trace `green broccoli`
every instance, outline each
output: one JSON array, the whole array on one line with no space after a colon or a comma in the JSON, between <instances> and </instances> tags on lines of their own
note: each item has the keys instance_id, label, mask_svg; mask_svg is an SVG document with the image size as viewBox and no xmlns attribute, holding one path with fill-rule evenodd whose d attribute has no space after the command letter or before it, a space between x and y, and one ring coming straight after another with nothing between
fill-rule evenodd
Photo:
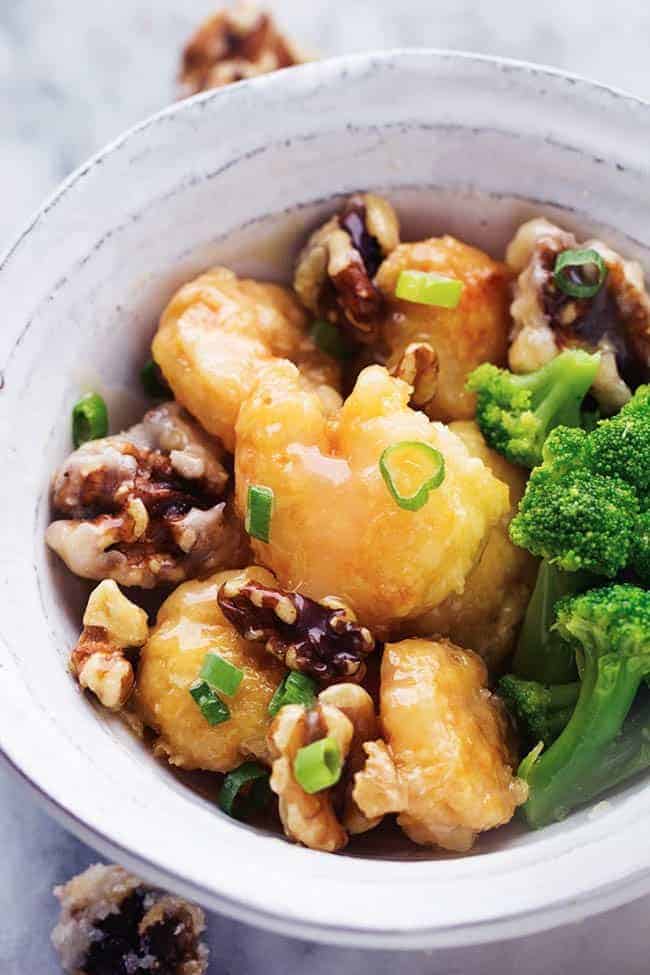
<instances>
[{"instance_id":1,"label":"green broccoli","mask_svg":"<svg viewBox=\"0 0 650 975\"><path fill-rule=\"evenodd\" d=\"M579 426L581 421L581 404L597 373L600 359L599 355L591 355L579 349L571 349L563 352L537 371L521 376L487 363L482 364L468 376L467 389L477 394L476 420L489 445L513 462L528 467L533 467L541 461L542 446L549 432L558 425Z\"/></svg>"},{"instance_id":2,"label":"green broccoli","mask_svg":"<svg viewBox=\"0 0 650 975\"><path fill-rule=\"evenodd\" d=\"M525 613L512 663L512 672L521 678L546 684L563 684L575 680L577 673L574 651L553 628L556 604L562 597L583 592L595 583L595 577L583 572L565 572L543 560L540 565L534 590Z\"/></svg>"},{"instance_id":3,"label":"green broccoli","mask_svg":"<svg viewBox=\"0 0 650 975\"><path fill-rule=\"evenodd\" d=\"M586 439L584 462L594 473L621 478L635 488L641 497L650 491L650 403L648 397L649 386L639 388L631 400L616 416L598 423Z\"/></svg>"},{"instance_id":4,"label":"green broccoli","mask_svg":"<svg viewBox=\"0 0 650 975\"><path fill-rule=\"evenodd\" d=\"M580 659L581 681L577 704L566 727L550 747L539 754L539 744L522 762L518 773L527 781L530 792L523 810L529 825L536 828L563 818L574 808L617 781L629 766L628 758L617 765L615 752L624 723L643 680L650 675L650 593L630 584L615 584L561 600L558 605L556 627L563 638L572 643ZM618 769L612 780L603 777L602 768L604 760Z\"/></svg>"},{"instance_id":5,"label":"green broccoli","mask_svg":"<svg viewBox=\"0 0 650 975\"><path fill-rule=\"evenodd\" d=\"M542 740L548 747L563 730L571 717L579 695L580 683L576 682L548 686L538 682L524 680L510 673L499 680L498 692L516 721L519 730L532 747Z\"/></svg>"},{"instance_id":6,"label":"green broccoli","mask_svg":"<svg viewBox=\"0 0 650 975\"><path fill-rule=\"evenodd\" d=\"M629 564L642 583L650 586L650 511L642 511L637 518L634 535L632 540Z\"/></svg>"}]
</instances>

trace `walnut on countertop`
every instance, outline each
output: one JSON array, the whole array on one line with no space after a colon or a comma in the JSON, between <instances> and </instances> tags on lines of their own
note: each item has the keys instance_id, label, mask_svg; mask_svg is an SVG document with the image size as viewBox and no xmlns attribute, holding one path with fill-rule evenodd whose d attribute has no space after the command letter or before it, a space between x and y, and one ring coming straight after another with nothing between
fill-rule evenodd
<instances>
[{"instance_id":1,"label":"walnut on countertop","mask_svg":"<svg viewBox=\"0 0 650 975\"><path fill-rule=\"evenodd\" d=\"M251 3L240 2L230 9L220 10L201 24L184 49L179 79L183 97L302 63L306 60L294 44L281 33L270 15Z\"/></svg>"},{"instance_id":2,"label":"walnut on countertop","mask_svg":"<svg viewBox=\"0 0 650 975\"><path fill-rule=\"evenodd\" d=\"M508 264L517 275L511 311L514 324L509 354L509 366L516 372L530 372L545 364L567 347L580 347L601 353L601 362L591 391L605 413L616 413L630 397L632 389L650 378L650 300L645 287L642 268L637 262L626 260L597 239L579 243L574 235L543 218L537 218L523 224L509 245L506 258ZM576 298L562 292L555 283L553 273L557 256L566 249L594 249L600 254L607 268L607 278L598 292L591 298Z\"/></svg>"},{"instance_id":3,"label":"walnut on countertop","mask_svg":"<svg viewBox=\"0 0 650 975\"><path fill-rule=\"evenodd\" d=\"M91 579L112 578L122 585L150 588L221 568L238 566L246 562L247 546L244 533L224 497L229 478L223 448L203 431L176 403L164 403L147 412L141 423L121 434L85 443L68 458L54 477L52 503L55 518L46 532L46 541L76 575Z\"/></svg>"},{"instance_id":4,"label":"walnut on countertop","mask_svg":"<svg viewBox=\"0 0 650 975\"><path fill-rule=\"evenodd\" d=\"M94 589L89 598L83 619L84 628L70 658L70 668L82 688L87 688L93 692L104 706L115 711L123 707L132 692L135 680L133 666L126 652L130 648L142 647L148 637L148 622L146 613L126 598L113 580L104 580Z\"/></svg>"},{"instance_id":5,"label":"walnut on countertop","mask_svg":"<svg viewBox=\"0 0 650 975\"><path fill-rule=\"evenodd\" d=\"M343 684L332 685L321 693L315 706L308 710L298 705L288 705L280 709L268 732L269 747L273 760L270 784L279 799L279 813L287 837L312 849L335 852L344 848L351 833L362 833L376 826L382 817L368 817L363 814L352 798L353 775L362 765L364 760L363 743L377 734L377 723L372 700L366 691L357 684ZM294 763L299 749L324 737L334 738L338 745L343 763L341 778L335 786L310 794L304 791L294 776Z\"/></svg>"},{"instance_id":6,"label":"walnut on countertop","mask_svg":"<svg viewBox=\"0 0 650 975\"><path fill-rule=\"evenodd\" d=\"M364 658L375 649L375 640L367 628L359 625L352 610L339 600L331 597L318 602L298 593L268 587L258 582L237 577L224 583L219 591L218 602L223 614L245 639L264 643L267 651L282 661L291 669L300 671L322 681L346 678L361 681L365 673Z\"/></svg>"},{"instance_id":7,"label":"walnut on countertop","mask_svg":"<svg viewBox=\"0 0 650 975\"><path fill-rule=\"evenodd\" d=\"M382 309L382 297L373 280L383 260L399 243L399 226L396 214L390 203L381 197L369 193L352 195L337 214L311 235L298 258L294 279L294 287L303 304L315 315L345 330L357 341L370 343L376 338L380 313Z\"/></svg>"},{"instance_id":8,"label":"walnut on countertop","mask_svg":"<svg viewBox=\"0 0 650 975\"><path fill-rule=\"evenodd\" d=\"M208 963L208 948L199 940L205 926L204 913L199 907L146 885L119 866L97 864L53 890L61 905L60 919L52 933L52 942L59 955L63 970L70 975L136 975L147 972L159 975L205 975Z\"/></svg>"}]
</instances>

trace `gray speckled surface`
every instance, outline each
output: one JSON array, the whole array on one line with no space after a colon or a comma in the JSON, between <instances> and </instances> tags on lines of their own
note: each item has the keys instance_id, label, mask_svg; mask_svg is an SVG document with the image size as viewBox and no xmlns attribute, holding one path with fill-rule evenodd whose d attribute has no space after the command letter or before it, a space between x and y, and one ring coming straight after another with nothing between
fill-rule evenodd
<instances>
[{"instance_id":1,"label":"gray speckled surface","mask_svg":"<svg viewBox=\"0 0 650 975\"><path fill-rule=\"evenodd\" d=\"M0 7L0 129L3 140L0 158L0 180L4 189L0 218L1 248L47 192L79 162L131 123L160 107L171 98L178 46L195 22L215 6L210 0L94 0L2 0ZM437 0L327 0L278 0L272 5L297 38L325 53L410 44L454 47L541 61L582 73L646 96L650 95L647 43L650 11L637 0L620 0L616 6L587 0L548 0L542 5L519 0ZM371 968L379 975L397 970L410 975L575 972L599 975L616 970L647 975L649 899L587 922L523 940L465 950L400 955L331 949L270 935L218 917L210 918L211 974L255 975L299 973L355 975ZM56 912L50 888L97 858L95 854L49 819L21 785L0 765L0 835L3 839L3 864L0 873L0 975L54 975L59 970L47 940Z\"/></svg>"}]
</instances>

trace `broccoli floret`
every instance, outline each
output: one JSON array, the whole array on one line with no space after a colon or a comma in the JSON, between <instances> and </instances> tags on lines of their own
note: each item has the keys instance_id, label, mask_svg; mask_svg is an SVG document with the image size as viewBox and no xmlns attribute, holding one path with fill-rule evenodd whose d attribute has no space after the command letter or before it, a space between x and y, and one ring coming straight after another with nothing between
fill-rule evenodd
<instances>
[{"instance_id":1,"label":"broccoli floret","mask_svg":"<svg viewBox=\"0 0 650 975\"><path fill-rule=\"evenodd\" d=\"M567 468L557 472L550 466L544 465L533 471L517 514L510 526L510 537L514 543L568 572L585 571L612 578L627 565L639 503L634 489L619 479L591 473L586 467Z\"/></svg>"},{"instance_id":2,"label":"broccoli floret","mask_svg":"<svg viewBox=\"0 0 650 975\"><path fill-rule=\"evenodd\" d=\"M585 462L595 473L617 477L635 487L641 496L650 490L650 403L648 395L649 387L641 387L635 394L631 401L613 418L599 422L586 439L585 452Z\"/></svg>"},{"instance_id":3,"label":"broccoli floret","mask_svg":"<svg viewBox=\"0 0 650 975\"><path fill-rule=\"evenodd\" d=\"M477 394L476 420L488 443L512 462L531 468L541 461L542 446L549 432L557 425L579 426L581 421L580 406L598 371L599 357L574 348L563 352L541 368L530 374L518 375L485 362L468 376L467 389Z\"/></svg>"},{"instance_id":4,"label":"broccoli floret","mask_svg":"<svg viewBox=\"0 0 650 975\"><path fill-rule=\"evenodd\" d=\"M596 577L584 572L565 572L543 560L540 565L534 590L528 605L520 631L516 650L512 663L512 672L519 677L546 684L564 684L575 680L577 672L573 648L567 644L553 628L556 604L563 597L583 592L597 583Z\"/></svg>"},{"instance_id":5,"label":"broccoli floret","mask_svg":"<svg viewBox=\"0 0 650 975\"><path fill-rule=\"evenodd\" d=\"M550 745L565 728L572 714L579 695L580 683L576 681L569 684L547 685L534 681L523 680L512 673L501 678L498 685L498 691L516 722L519 730L531 746L542 740L545 745Z\"/></svg>"},{"instance_id":6,"label":"broccoli floret","mask_svg":"<svg viewBox=\"0 0 650 975\"><path fill-rule=\"evenodd\" d=\"M650 511L644 511L637 518L633 535L629 562L631 567L642 582L646 585L650 585Z\"/></svg>"},{"instance_id":7,"label":"broccoli floret","mask_svg":"<svg viewBox=\"0 0 650 975\"><path fill-rule=\"evenodd\" d=\"M612 761L612 753L642 681L650 675L650 593L629 584L615 584L561 600L558 605L556 626L562 637L573 644L581 658L581 681L578 701L568 724L551 746L539 755L536 748L520 764L520 775L527 781L530 792L523 809L530 826L536 828L563 818L575 807L593 797L595 781L599 790L608 787L599 770L604 760Z\"/></svg>"}]
</instances>

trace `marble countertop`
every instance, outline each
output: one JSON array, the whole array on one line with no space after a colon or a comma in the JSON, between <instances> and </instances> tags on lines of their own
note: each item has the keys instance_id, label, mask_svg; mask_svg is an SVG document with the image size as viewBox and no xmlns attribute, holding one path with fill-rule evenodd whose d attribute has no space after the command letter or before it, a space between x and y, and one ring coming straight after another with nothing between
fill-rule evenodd
<instances>
[{"instance_id":1,"label":"marble countertop","mask_svg":"<svg viewBox=\"0 0 650 975\"><path fill-rule=\"evenodd\" d=\"M171 100L179 45L196 23L216 6L218 0L108 0L2 0L0 7L0 182L4 189L0 217L0 251L46 194L80 162L125 128ZM544 62L589 76L650 97L650 69L647 56L650 9L636 0L620 0L616 5L584 0L550 0L538 5L525 0L436 0L309 0L277 0L269 3L297 39L324 54L378 47L418 44L478 51ZM595 919L534 937L482 947L403 955L328 948L275 936L213 915L209 920L210 975L291 975L295 973L357 975L372 967L376 975L455 975L565 972L607 975L614 969L630 975L647 975L649 898ZM98 856L49 819L14 778L0 765L0 835L3 841L3 865L0 871L0 974L5 975L56 975L59 970L47 940L57 912L50 888L96 860Z\"/></svg>"}]
</instances>

